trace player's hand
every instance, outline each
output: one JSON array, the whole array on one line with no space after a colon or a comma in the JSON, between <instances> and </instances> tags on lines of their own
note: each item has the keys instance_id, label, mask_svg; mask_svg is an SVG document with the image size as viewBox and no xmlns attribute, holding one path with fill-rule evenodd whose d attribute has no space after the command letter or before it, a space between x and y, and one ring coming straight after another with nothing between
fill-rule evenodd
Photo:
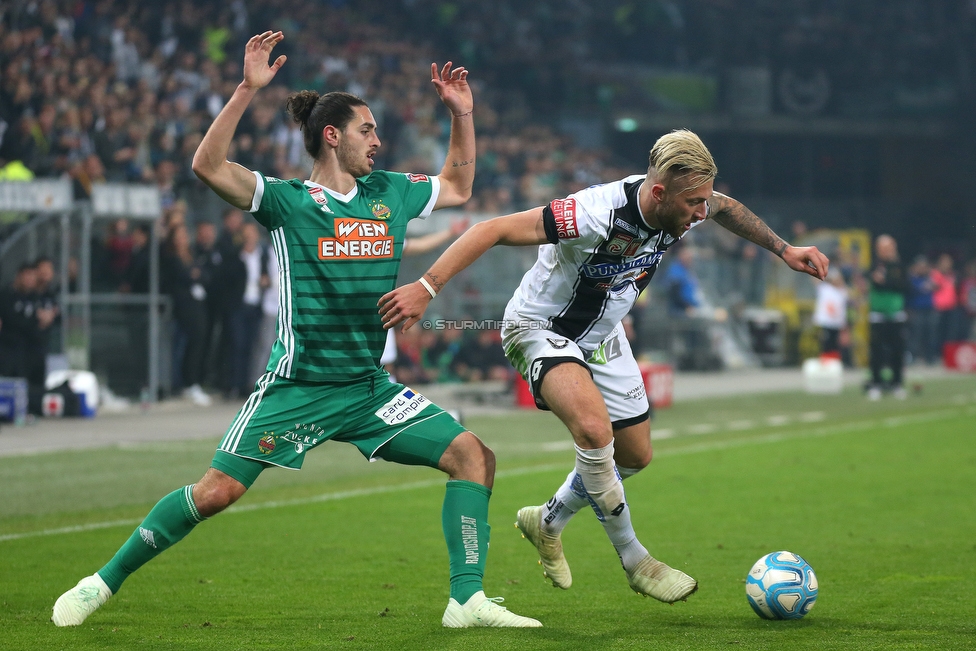
<instances>
[{"instance_id":1,"label":"player's hand","mask_svg":"<svg viewBox=\"0 0 976 651\"><path fill-rule=\"evenodd\" d=\"M422 317L432 297L428 291L419 281L402 286L382 296L378 302L379 309L384 329L390 329L402 323L401 332L405 332Z\"/></svg>"},{"instance_id":2,"label":"player's hand","mask_svg":"<svg viewBox=\"0 0 976 651\"><path fill-rule=\"evenodd\" d=\"M814 246L804 247L797 247L789 246L783 253L782 258L787 265L794 270L806 273L821 280L825 279L829 268L829 259Z\"/></svg>"},{"instance_id":3,"label":"player's hand","mask_svg":"<svg viewBox=\"0 0 976 651\"><path fill-rule=\"evenodd\" d=\"M272 49L285 37L281 31L275 32L267 31L249 39L245 47L244 68L244 84L250 88L257 89L264 87L271 81L288 58L284 55L280 55L270 66L268 62Z\"/></svg>"},{"instance_id":4,"label":"player's hand","mask_svg":"<svg viewBox=\"0 0 976 651\"><path fill-rule=\"evenodd\" d=\"M452 71L452 62L448 61L439 72L437 63L432 63L431 68L432 81L441 100L456 117L470 112L473 107L473 96L470 88L466 80L469 71L460 66Z\"/></svg>"}]
</instances>

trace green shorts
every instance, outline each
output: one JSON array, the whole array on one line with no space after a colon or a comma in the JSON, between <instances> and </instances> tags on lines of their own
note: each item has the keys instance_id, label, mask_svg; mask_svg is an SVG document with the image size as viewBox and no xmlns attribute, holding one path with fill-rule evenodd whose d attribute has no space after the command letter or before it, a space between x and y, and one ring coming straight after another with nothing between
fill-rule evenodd
<instances>
[{"instance_id":1,"label":"green shorts","mask_svg":"<svg viewBox=\"0 0 976 651\"><path fill-rule=\"evenodd\" d=\"M212 466L249 486L264 467L275 466L297 470L301 468L306 452L328 440L353 443L370 462L379 458L398 463L436 467L443 453L454 439L466 430L446 412L419 393L403 385L390 382L387 372L380 371L372 377L341 385L293 381L268 372L259 379L253 391L235 417L217 449Z\"/></svg>"}]
</instances>

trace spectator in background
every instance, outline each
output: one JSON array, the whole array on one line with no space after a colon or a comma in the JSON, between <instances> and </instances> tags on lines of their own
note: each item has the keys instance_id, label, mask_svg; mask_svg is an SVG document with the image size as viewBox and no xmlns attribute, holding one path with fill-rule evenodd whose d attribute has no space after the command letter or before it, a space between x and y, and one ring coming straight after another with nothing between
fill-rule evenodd
<instances>
[{"instance_id":1,"label":"spectator in background","mask_svg":"<svg viewBox=\"0 0 976 651\"><path fill-rule=\"evenodd\" d=\"M693 249L688 245L682 245L665 273L665 282L667 289L667 303L669 315L680 317L689 317L694 315L697 308L701 306L700 288L697 279L692 270L694 255Z\"/></svg>"},{"instance_id":2,"label":"spectator in background","mask_svg":"<svg viewBox=\"0 0 976 651\"><path fill-rule=\"evenodd\" d=\"M812 322L820 328L820 349L821 355L830 355L842 359L842 335L847 327L847 312L848 290L840 270L833 267L828 273L826 281L817 285L816 301Z\"/></svg>"},{"instance_id":3,"label":"spectator in background","mask_svg":"<svg viewBox=\"0 0 976 651\"><path fill-rule=\"evenodd\" d=\"M211 313L215 321L213 328L218 334L217 357L213 367L217 373L216 383L223 393L225 398L234 398L239 388L236 369L240 366L234 358L234 330L231 324L235 313L241 308L248 273L240 256L243 234L244 217L243 212L234 208L223 211L222 218L223 228L216 242L216 249L220 256L221 261L211 284L213 305Z\"/></svg>"},{"instance_id":4,"label":"spectator in background","mask_svg":"<svg viewBox=\"0 0 976 651\"><path fill-rule=\"evenodd\" d=\"M937 315L936 340L936 354L941 357L944 344L956 338L957 330L957 321L958 295L953 257L948 253L944 253L939 256L936 266L931 272L931 279L934 286L933 295L933 305Z\"/></svg>"},{"instance_id":5,"label":"spectator in background","mask_svg":"<svg viewBox=\"0 0 976 651\"><path fill-rule=\"evenodd\" d=\"M217 229L213 222L203 220L196 223L193 249L194 261L201 271L201 282L207 292L207 319L205 329L203 356L204 360L204 382L208 379L208 371L219 366L219 356L214 341L219 336L220 318L218 301L219 291L218 284L223 260L222 255L217 248Z\"/></svg>"},{"instance_id":6,"label":"spectator in background","mask_svg":"<svg viewBox=\"0 0 976 651\"><path fill-rule=\"evenodd\" d=\"M12 284L0 292L0 376L21 377L28 381L29 409L33 414L40 414L41 395L44 391L46 350L42 341L57 315L55 309L37 306L37 273L34 264L24 263L19 268Z\"/></svg>"},{"instance_id":7,"label":"spectator in background","mask_svg":"<svg viewBox=\"0 0 976 651\"><path fill-rule=\"evenodd\" d=\"M127 282L131 261L133 242L128 219L120 218L111 222L105 243L107 279L113 289L117 291Z\"/></svg>"},{"instance_id":8,"label":"spectator in background","mask_svg":"<svg viewBox=\"0 0 976 651\"><path fill-rule=\"evenodd\" d=\"M35 292L35 303L38 314L53 313L53 320L50 326L41 330L39 334L38 344L39 350L35 358L35 363L38 367L35 371L36 376L46 378L46 364L47 356L52 352L52 342L55 346L55 350L60 350L58 339L61 313L59 305L59 291L58 284L55 279L55 270L53 262L49 257L41 256L35 260L34 265L37 281Z\"/></svg>"},{"instance_id":9,"label":"spectator in background","mask_svg":"<svg viewBox=\"0 0 976 651\"><path fill-rule=\"evenodd\" d=\"M477 330L477 336L463 343L454 360L454 373L465 382L477 382L483 380L510 380L512 375L512 366L505 357L505 352L502 348L502 334L496 330Z\"/></svg>"},{"instance_id":10,"label":"spectator in background","mask_svg":"<svg viewBox=\"0 0 976 651\"><path fill-rule=\"evenodd\" d=\"M937 321L938 317L933 305L933 292L935 286L931 278L931 266L926 256L917 256L909 270L909 292L907 300L908 330L908 348L913 361L923 361L930 365L937 361L936 351Z\"/></svg>"},{"instance_id":11,"label":"spectator in background","mask_svg":"<svg viewBox=\"0 0 976 651\"><path fill-rule=\"evenodd\" d=\"M713 365L709 360L708 333L696 319L702 315L703 302L699 282L693 271L694 250L688 243L679 246L665 273L664 281L667 293L667 310L671 320L671 327L675 335L672 341L674 348L673 353L677 360L678 367L684 370L703 370Z\"/></svg>"},{"instance_id":12,"label":"spectator in background","mask_svg":"<svg viewBox=\"0 0 976 651\"><path fill-rule=\"evenodd\" d=\"M870 286L869 301L870 347L869 351L871 374L868 396L870 400L880 400L883 389L890 389L896 398L903 399L907 396L903 386L904 344L904 325L907 320L905 308L905 295L908 287L907 278L899 260L896 242L892 236L884 234L878 236L875 242L875 261L869 276ZM891 373L890 381L884 381L883 371L886 367Z\"/></svg>"},{"instance_id":13,"label":"spectator in background","mask_svg":"<svg viewBox=\"0 0 976 651\"><path fill-rule=\"evenodd\" d=\"M183 389L183 395L199 406L210 406L211 400L201 387L204 359L203 353L206 328L206 305L207 293L201 280L202 274L200 267L195 264L186 227L181 224L170 230L162 252L161 265L164 290L172 297L174 313L174 328L172 348L173 391Z\"/></svg>"},{"instance_id":14,"label":"spectator in background","mask_svg":"<svg viewBox=\"0 0 976 651\"><path fill-rule=\"evenodd\" d=\"M239 256L245 270L243 291L241 301L230 314L228 325L230 337L230 383L231 395L242 396L249 395L258 376L251 376L250 366L262 313L261 303L262 293L270 284L269 277L263 270L267 267L268 247L261 242L260 235L256 224L249 222L241 226L242 246Z\"/></svg>"},{"instance_id":15,"label":"spectator in background","mask_svg":"<svg viewBox=\"0 0 976 651\"><path fill-rule=\"evenodd\" d=\"M144 294L149 292L150 252L150 236L149 227L144 224L138 224L132 231L131 238L132 242L131 259L126 279L120 287L120 291L128 293Z\"/></svg>"},{"instance_id":16,"label":"spectator in background","mask_svg":"<svg viewBox=\"0 0 976 651\"><path fill-rule=\"evenodd\" d=\"M974 336L973 327L976 322L976 258L966 263L964 274L959 286L959 302L962 313L961 318L962 326L959 339L964 340L972 340Z\"/></svg>"}]
</instances>

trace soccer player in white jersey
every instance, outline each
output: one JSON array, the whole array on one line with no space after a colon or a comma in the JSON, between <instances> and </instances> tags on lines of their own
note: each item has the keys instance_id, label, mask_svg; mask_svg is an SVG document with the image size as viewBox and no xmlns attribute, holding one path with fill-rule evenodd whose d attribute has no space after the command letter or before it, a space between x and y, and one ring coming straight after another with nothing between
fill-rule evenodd
<instances>
[{"instance_id":1,"label":"soccer player in white jersey","mask_svg":"<svg viewBox=\"0 0 976 651\"><path fill-rule=\"evenodd\" d=\"M694 132L679 130L662 136L650 150L648 173L586 189L543 206L476 224L457 240L419 280L386 294L379 303L385 326L408 328L421 318L429 302L448 281L494 245L540 245L538 260L523 278L507 308L502 334L507 358L529 382L539 408L551 410L566 425L574 439L577 455L575 468L546 504L521 508L515 524L538 550L546 576L556 587L569 588L573 579L560 540L561 531L576 512L589 504L598 517L617 552L633 591L669 603L685 599L698 588L695 579L653 558L634 533L622 481L643 469L652 459L648 406L641 375L620 323L649 282L665 251L693 227L708 219L778 255L790 268L824 279L830 261L814 247L792 247L740 202L712 190L717 168L707 148Z\"/></svg>"}]
</instances>

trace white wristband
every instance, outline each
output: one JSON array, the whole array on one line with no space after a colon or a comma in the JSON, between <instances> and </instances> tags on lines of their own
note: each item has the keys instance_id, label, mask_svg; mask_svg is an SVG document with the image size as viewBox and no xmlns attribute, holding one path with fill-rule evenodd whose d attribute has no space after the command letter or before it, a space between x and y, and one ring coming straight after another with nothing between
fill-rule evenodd
<instances>
[{"instance_id":1,"label":"white wristband","mask_svg":"<svg viewBox=\"0 0 976 651\"><path fill-rule=\"evenodd\" d=\"M429 293L432 299L436 297L438 293L434 289L424 277L420 277L419 281Z\"/></svg>"}]
</instances>

